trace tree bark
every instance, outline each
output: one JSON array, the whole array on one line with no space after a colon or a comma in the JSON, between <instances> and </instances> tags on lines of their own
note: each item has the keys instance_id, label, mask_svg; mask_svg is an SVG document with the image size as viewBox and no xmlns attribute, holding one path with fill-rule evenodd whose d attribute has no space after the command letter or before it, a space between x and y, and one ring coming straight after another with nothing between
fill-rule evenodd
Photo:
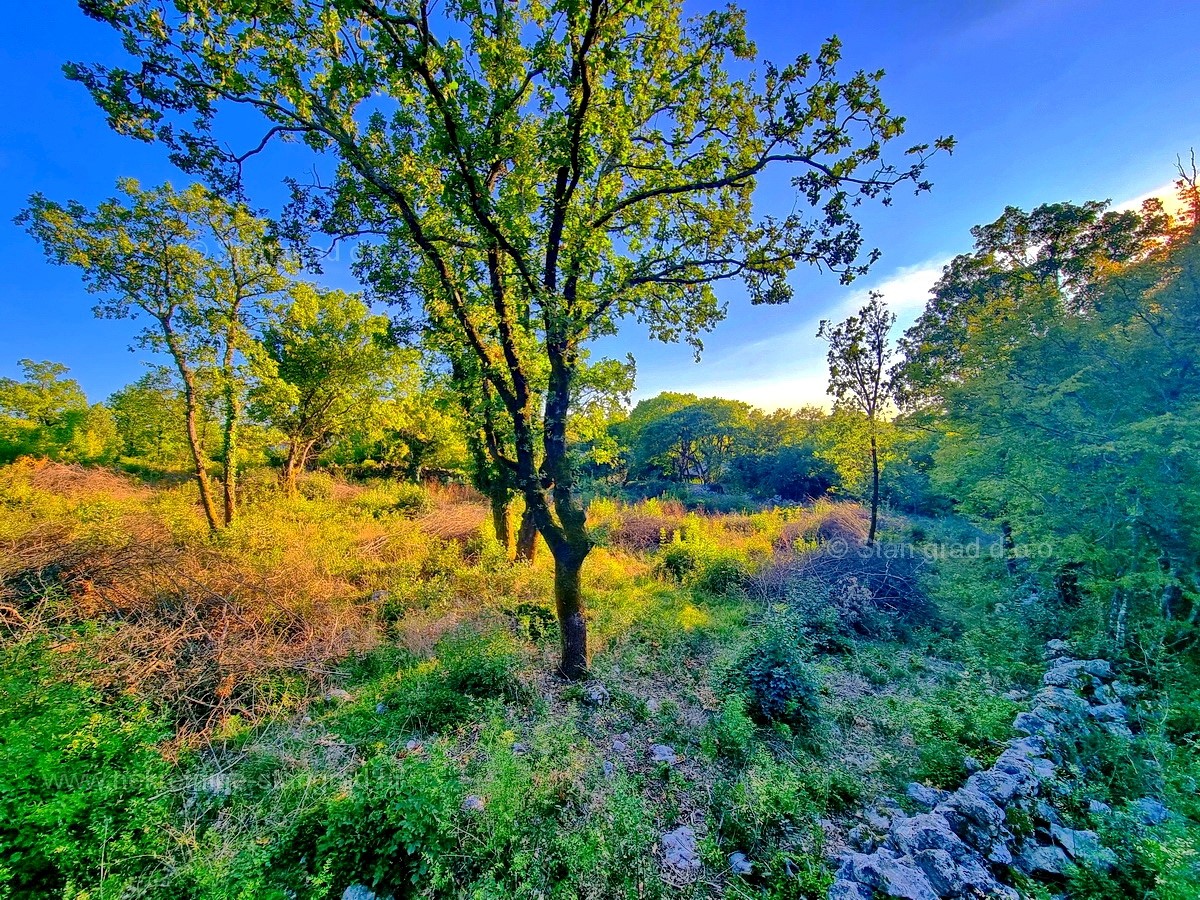
<instances>
[{"instance_id":1,"label":"tree bark","mask_svg":"<svg viewBox=\"0 0 1200 900\"><path fill-rule=\"evenodd\" d=\"M516 539L515 557L517 561L532 563L536 557L538 533L535 520L527 508L522 514Z\"/></svg>"},{"instance_id":2,"label":"tree bark","mask_svg":"<svg viewBox=\"0 0 1200 900\"><path fill-rule=\"evenodd\" d=\"M587 549L575 547L566 544L555 556L555 596L556 610L561 632L561 662L558 673L569 680L578 680L588 677L588 658L586 616L582 593L581 572Z\"/></svg>"},{"instance_id":3,"label":"tree bark","mask_svg":"<svg viewBox=\"0 0 1200 900\"><path fill-rule=\"evenodd\" d=\"M165 341L184 385L185 424L190 453L192 457L201 503L210 531L217 531L219 526L198 425L199 401L193 372L187 362L169 316L159 318Z\"/></svg>"},{"instance_id":4,"label":"tree bark","mask_svg":"<svg viewBox=\"0 0 1200 900\"><path fill-rule=\"evenodd\" d=\"M877 438L873 429L870 438L870 447L872 470L872 491L870 524L867 542L868 546L873 546L876 539L880 490L880 472L879 468Z\"/></svg>"},{"instance_id":5,"label":"tree bark","mask_svg":"<svg viewBox=\"0 0 1200 900\"><path fill-rule=\"evenodd\" d=\"M232 326L227 333L223 365L224 393L223 464L224 523L226 527L232 524L236 514L238 433L239 429L240 407L234 376L235 335ZM237 314L235 307L233 314L235 322Z\"/></svg>"},{"instance_id":6,"label":"tree bark","mask_svg":"<svg viewBox=\"0 0 1200 900\"><path fill-rule=\"evenodd\" d=\"M497 542L502 546L507 554L512 554L512 538L510 511L511 501L507 490L496 490L489 495L493 524Z\"/></svg>"},{"instance_id":7,"label":"tree bark","mask_svg":"<svg viewBox=\"0 0 1200 900\"><path fill-rule=\"evenodd\" d=\"M1008 521L1001 522L1002 538L1002 545L1004 550L1006 569L1009 576L1015 576L1018 570L1017 565L1015 542L1011 525Z\"/></svg>"},{"instance_id":8,"label":"tree bark","mask_svg":"<svg viewBox=\"0 0 1200 900\"><path fill-rule=\"evenodd\" d=\"M288 442L288 454L284 466L282 476L282 485L286 496L295 498L297 492L298 446L296 440Z\"/></svg>"}]
</instances>

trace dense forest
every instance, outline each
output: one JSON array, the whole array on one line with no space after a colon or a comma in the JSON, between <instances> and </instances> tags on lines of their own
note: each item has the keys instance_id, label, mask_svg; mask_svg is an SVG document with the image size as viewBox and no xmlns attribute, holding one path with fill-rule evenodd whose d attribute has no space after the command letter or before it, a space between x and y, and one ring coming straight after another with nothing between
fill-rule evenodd
<instances>
[{"instance_id":1,"label":"dense forest","mask_svg":"<svg viewBox=\"0 0 1200 900\"><path fill-rule=\"evenodd\" d=\"M636 360L600 357L594 343L633 319L658 340L695 345L727 315L722 285L737 282L756 305L788 303L800 268L848 286L878 261L861 230L862 210L933 189L930 175L956 147L950 136L905 145L906 121L882 101L882 72L842 72L837 39L781 68L760 61L735 7L688 19L678 2L180 3L128 0L80 4L119 35L129 67L67 63L118 133L164 148L185 178L149 187L127 176L97 205L33 193L16 218L31 251L78 275L99 320L130 319L155 365L98 403L60 362L22 359L0 396L0 898L359 900L412 897L527 898L1192 898L1200 895L1200 188L1195 160L1178 162L1174 195L1122 209L1102 200L1012 207L972 230L907 329L877 291L846 319L822 321L829 403L768 411L734 399L670 391L636 401ZM290 203L273 213L253 206L245 175L274 141L300 146L328 167L322 178L288 180ZM353 247L356 290L331 288L321 269L329 244ZM769 171L796 195L792 215L763 215L754 196ZM231 106L252 131L222 131Z\"/></svg>"}]
</instances>

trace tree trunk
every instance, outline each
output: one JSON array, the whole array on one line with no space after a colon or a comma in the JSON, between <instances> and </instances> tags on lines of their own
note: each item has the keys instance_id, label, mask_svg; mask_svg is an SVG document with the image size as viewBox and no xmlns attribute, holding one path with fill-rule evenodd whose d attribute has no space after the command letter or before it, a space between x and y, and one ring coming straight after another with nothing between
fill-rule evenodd
<instances>
[{"instance_id":1,"label":"tree trunk","mask_svg":"<svg viewBox=\"0 0 1200 900\"><path fill-rule=\"evenodd\" d=\"M293 440L288 442L288 453L282 474L282 485L286 496L293 498L297 495L298 447L297 441Z\"/></svg>"},{"instance_id":2,"label":"tree trunk","mask_svg":"<svg viewBox=\"0 0 1200 900\"><path fill-rule=\"evenodd\" d=\"M189 446L194 465L201 503L210 530L217 531L219 526L205 459L201 443L197 421L198 404L194 389L188 377L185 381L185 414L186 428Z\"/></svg>"},{"instance_id":3,"label":"tree trunk","mask_svg":"<svg viewBox=\"0 0 1200 900\"><path fill-rule=\"evenodd\" d=\"M522 514L516 538L516 548L515 552L517 561L533 563L536 556L538 534L536 524L528 508Z\"/></svg>"},{"instance_id":4,"label":"tree trunk","mask_svg":"<svg viewBox=\"0 0 1200 900\"><path fill-rule=\"evenodd\" d=\"M504 549L506 554L511 554L513 543L510 512L511 502L508 491L502 491L496 490L489 495L493 524L496 540Z\"/></svg>"},{"instance_id":5,"label":"tree trunk","mask_svg":"<svg viewBox=\"0 0 1200 900\"><path fill-rule=\"evenodd\" d=\"M185 415L185 425L189 448L193 460L201 504L210 530L215 532L219 527L198 424L199 401L196 390L194 374L187 361L169 316L158 317L166 343L184 385Z\"/></svg>"},{"instance_id":6,"label":"tree trunk","mask_svg":"<svg viewBox=\"0 0 1200 900\"><path fill-rule=\"evenodd\" d=\"M554 581L556 610L561 632L561 659L559 674L570 680L578 680L588 677L588 656L586 618L582 592L581 571L588 547L580 548L565 542L559 545L559 552L554 553L555 565L555 577Z\"/></svg>"},{"instance_id":7,"label":"tree trunk","mask_svg":"<svg viewBox=\"0 0 1200 900\"><path fill-rule=\"evenodd\" d=\"M1007 521L1001 522L1002 536L1002 543L1005 555L1005 562L1007 571L1010 576L1015 576L1018 570L1017 566L1016 549L1011 524Z\"/></svg>"},{"instance_id":8,"label":"tree trunk","mask_svg":"<svg viewBox=\"0 0 1200 900\"><path fill-rule=\"evenodd\" d=\"M224 391L223 464L224 498L224 523L227 527L233 523L236 514L238 436L240 412L240 405L234 378L234 335L231 329L226 338L226 347L223 365Z\"/></svg>"},{"instance_id":9,"label":"tree trunk","mask_svg":"<svg viewBox=\"0 0 1200 900\"><path fill-rule=\"evenodd\" d=\"M880 472L879 468L877 439L873 430L870 437L870 446L872 470L872 491L870 524L867 542L868 546L874 546L876 538L880 492Z\"/></svg>"}]
</instances>

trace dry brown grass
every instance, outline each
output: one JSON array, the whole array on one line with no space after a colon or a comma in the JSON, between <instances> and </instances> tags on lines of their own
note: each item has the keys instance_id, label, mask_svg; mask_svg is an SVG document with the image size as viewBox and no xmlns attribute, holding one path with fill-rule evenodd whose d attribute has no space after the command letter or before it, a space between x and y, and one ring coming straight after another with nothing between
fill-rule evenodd
<instances>
[{"instance_id":1,"label":"dry brown grass","mask_svg":"<svg viewBox=\"0 0 1200 900\"><path fill-rule=\"evenodd\" d=\"M73 499L84 497L102 497L113 500L128 500L149 497L150 490L129 477L111 470L84 466L77 464L65 464L42 459L22 458L11 465L10 470L16 477L24 477L34 489Z\"/></svg>"},{"instance_id":2,"label":"dry brown grass","mask_svg":"<svg viewBox=\"0 0 1200 900\"><path fill-rule=\"evenodd\" d=\"M819 502L811 506L799 510L796 518L785 525L776 543L776 549L782 552L790 551L800 542L823 544L838 541L843 542L848 549L865 545L869 531L869 512L859 504L848 502Z\"/></svg>"},{"instance_id":3,"label":"dry brown grass","mask_svg":"<svg viewBox=\"0 0 1200 900\"><path fill-rule=\"evenodd\" d=\"M417 520L418 525L425 533L442 540L454 540L464 544L480 535L485 523L490 517L490 507L485 503L476 502L452 501L438 497L435 501L434 509Z\"/></svg>"}]
</instances>

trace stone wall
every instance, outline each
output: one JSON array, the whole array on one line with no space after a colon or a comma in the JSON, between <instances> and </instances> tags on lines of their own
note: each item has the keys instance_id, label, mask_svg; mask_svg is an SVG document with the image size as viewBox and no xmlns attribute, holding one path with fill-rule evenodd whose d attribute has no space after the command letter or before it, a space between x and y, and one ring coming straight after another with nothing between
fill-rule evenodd
<instances>
[{"instance_id":1,"label":"stone wall","mask_svg":"<svg viewBox=\"0 0 1200 900\"><path fill-rule=\"evenodd\" d=\"M1013 727L1021 736L1011 741L992 767L971 775L962 787L951 793L916 784L908 785L908 797L923 811L909 815L890 802L868 813L850 835L853 851L842 855L829 900L869 900L880 895L908 900L938 900L942 898L1019 898L1012 884L1014 872L1045 880L1063 877L1073 862L1098 867L1112 866L1113 858L1094 832L1068 828L1054 806L1056 774L1071 754L1078 738L1093 728L1128 737L1127 710L1108 661L1075 659L1064 641L1052 641L1046 646L1049 666L1029 711L1018 714Z\"/></svg>"}]
</instances>

